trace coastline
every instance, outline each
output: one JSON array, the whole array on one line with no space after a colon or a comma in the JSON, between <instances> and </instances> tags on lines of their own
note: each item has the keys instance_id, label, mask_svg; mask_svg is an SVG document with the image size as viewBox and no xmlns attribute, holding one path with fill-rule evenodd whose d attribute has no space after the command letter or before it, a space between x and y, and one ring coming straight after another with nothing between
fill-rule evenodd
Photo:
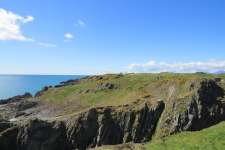
<instances>
[{"instance_id":1,"label":"coastline","mask_svg":"<svg viewBox=\"0 0 225 150\"><path fill-rule=\"evenodd\" d=\"M8 74L1 74L0 77L0 83L1 81L1 76L3 81L2 85L0 85L0 89L3 89L3 91L1 90L3 94L4 95L0 95L0 101L6 101L15 97L19 97L24 95L24 94L28 93L35 97L36 94L44 89L44 88L49 87L47 88L54 87L58 87L63 86L66 84L68 84L74 80L80 79L86 77L86 75L34 75L30 75L24 74L26 75L21 74L17 75L12 74L6 75ZM15 88L13 84L12 87L8 87L8 84L7 82L9 82L9 84L15 80L18 78L22 80L25 79L29 78L29 81L27 81L29 85L26 85L29 87L23 87L23 86L27 86L22 84L17 87L16 86ZM18 90L17 89L21 91L19 92L13 92L15 93L13 94L4 94L4 90L7 92L5 93L14 93L12 92L10 91ZM41 82L46 82L46 84L38 85ZM58 79L57 78L62 78L62 80ZM56 79L56 81L54 81L54 79L55 77ZM11 77L13 81L9 81L11 80ZM37 79L39 78L44 78L42 79ZM5 86L9 88L6 89ZM23 89L24 88L24 90L20 90ZM19 81L22 82L24 81ZM53 76L53 80L52 78Z\"/></svg>"}]
</instances>

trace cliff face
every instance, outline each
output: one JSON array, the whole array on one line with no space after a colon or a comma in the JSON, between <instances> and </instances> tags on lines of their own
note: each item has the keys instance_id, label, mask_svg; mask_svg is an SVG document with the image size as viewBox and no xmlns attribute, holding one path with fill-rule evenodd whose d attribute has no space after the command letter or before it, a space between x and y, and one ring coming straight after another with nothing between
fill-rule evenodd
<instances>
[{"instance_id":1,"label":"cliff face","mask_svg":"<svg viewBox=\"0 0 225 150\"><path fill-rule=\"evenodd\" d=\"M197 131L215 124L225 119L225 101L221 99L224 95L224 90L219 86L217 84L214 80L204 80L190 85L190 90L193 93L189 96L178 99L173 99L169 101L171 102L166 103L166 108L161 118L158 128L156 136L160 137L165 136L179 132L184 131Z\"/></svg>"},{"instance_id":2,"label":"cliff face","mask_svg":"<svg viewBox=\"0 0 225 150\"><path fill-rule=\"evenodd\" d=\"M98 109L92 109L78 117L75 121L69 122L67 125L68 131L67 129L68 138L70 142L73 146L75 148L83 149L87 147L92 147L104 145L111 145L124 143L133 141L134 142L142 142L150 140L155 130L156 125L160 116L164 109L164 103L161 101L154 104L141 103L136 106L132 105L124 106L120 108L116 108L110 107Z\"/></svg>"},{"instance_id":3,"label":"cliff face","mask_svg":"<svg viewBox=\"0 0 225 150\"><path fill-rule=\"evenodd\" d=\"M134 142L140 142L149 141L154 133L158 120L160 116L164 109L164 104L161 100L153 104L145 103L137 104L137 106L132 105L128 105L119 107L93 108L88 111L75 116L69 120L65 121L59 121L49 122L36 119L30 120L26 123L22 125L17 125L4 131L0 136L0 148L3 150L5 149L10 150L10 149L15 150L60 150L85 149L89 147L92 147L104 145L111 145L124 143L133 141ZM16 144L11 145L9 141Z\"/></svg>"},{"instance_id":4,"label":"cliff face","mask_svg":"<svg viewBox=\"0 0 225 150\"><path fill-rule=\"evenodd\" d=\"M66 119L61 120L57 119L51 120L32 119L28 118L27 121L12 123L5 120L0 120L0 150L70 150L79 149L81 150L98 146L107 145L112 145L131 142L138 143L150 141L153 138L158 138L183 131L191 131L200 130L215 124L225 119L225 112L224 91L219 82L215 80L207 79L196 81L183 82L187 88L181 97L177 95L177 91L182 91L172 84L168 86L167 93L168 93L165 99L151 98L148 96L125 105L113 106L94 107L82 112L72 115Z\"/></svg>"}]
</instances>

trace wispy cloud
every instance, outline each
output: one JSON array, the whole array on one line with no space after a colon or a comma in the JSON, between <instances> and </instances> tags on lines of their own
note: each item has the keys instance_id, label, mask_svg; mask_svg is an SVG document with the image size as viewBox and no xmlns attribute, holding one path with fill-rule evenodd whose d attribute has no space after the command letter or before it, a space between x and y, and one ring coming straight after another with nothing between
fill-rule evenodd
<instances>
[{"instance_id":1,"label":"wispy cloud","mask_svg":"<svg viewBox=\"0 0 225 150\"><path fill-rule=\"evenodd\" d=\"M24 17L14 13L1 8L0 9L0 40L8 40L25 41L34 41L31 38L27 37L22 33L21 28L22 25L27 23L30 22L31 22L35 19L32 16L28 16Z\"/></svg>"},{"instance_id":2,"label":"wispy cloud","mask_svg":"<svg viewBox=\"0 0 225 150\"><path fill-rule=\"evenodd\" d=\"M75 24L76 26L85 27L86 25L85 21L84 21L80 19L79 18Z\"/></svg>"},{"instance_id":3,"label":"wispy cloud","mask_svg":"<svg viewBox=\"0 0 225 150\"><path fill-rule=\"evenodd\" d=\"M27 16L27 17L23 19L23 23L26 23L31 22L35 19L34 18L33 16Z\"/></svg>"},{"instance_id":4,"label":"wispy cloud","mask_svg":"<svg viewBox=\"0 0 225 150\"><path fill-rule=\"evenodd\" d=\"M57 45L55 44L42 42L38 42L37 44L44 47L51 48L57 47Z\"/></svg>"},{"instance_id":5,"label":"wispy cloud","mask_svg":"<svg viewBox=\"0 0 225 150\"><path fill-rule=\"evenodd\" d=\"M73 39L73 34L69 33L65 33L64 35L65 41L69 41L69 40Z\"/></svg>"},{"instance_id":6,"label":"wispy cloud","mask_svg":"<svg viewBox=\"0 0 225 150\"><path fill-rule=\"evenodd\" d=\"M150 60L149 62L141 64L137 63L135 63L128 65L128 68L129 72L155 72L153 73L162 72L175 72L184 73L203 72L209 72L211 73L223 70L225 70L225 60L217 60L201 61L183 62L176 62L172 63L168 62L157 62L153 60Z\"/></svg>"}]
</instances>

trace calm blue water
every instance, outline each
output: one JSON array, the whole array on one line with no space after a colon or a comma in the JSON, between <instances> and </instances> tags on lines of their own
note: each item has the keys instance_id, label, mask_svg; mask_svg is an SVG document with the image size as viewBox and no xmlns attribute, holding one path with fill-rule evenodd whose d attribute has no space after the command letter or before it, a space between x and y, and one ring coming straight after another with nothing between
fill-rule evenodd
<instances>
[{"instance_id":1,"label":"calm blue water","mask_svg":"<svg viewBox=\"0 0 225 150\"><path fill-rule=\"evenodd\" d=\"M85 76L67 75L0 75L0 99L3 99L11 97L17 95L24 94L25 92L29 92L32 94L34 94L45 86L49 86L51 85L53 86L60 83L60 82L72 79L78 79Z\"/></svg>"}]
</instances>

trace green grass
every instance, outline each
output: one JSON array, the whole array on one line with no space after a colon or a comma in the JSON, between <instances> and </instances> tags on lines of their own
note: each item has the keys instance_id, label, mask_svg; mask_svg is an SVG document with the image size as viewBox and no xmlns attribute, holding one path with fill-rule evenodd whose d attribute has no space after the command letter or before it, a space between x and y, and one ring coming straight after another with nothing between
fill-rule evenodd
<instances>
[{"instance_id":1,"label":"green grass","mask_svg":"<svg viewBox=\"0 0 225 150\"><path fill-rule=\"evenodd\" d=\"M184 132L176 135L172 135L160 140L154 140L151 142L145 145L146 150L224 150L225 148L225 122L223 122L219 124L201 131L193 132Z\"/></svg>"},{"instance_id":2,"label":"green grass","mask_svg":"<svg viewBox=\"0 0 225 150\"><path fill-rule=\"evenodd\" d=\"M225 77L221 75L217 76L208 74L180 74L170 73L150 74L146 74L133 74L117 75L115 74L103 75L101 80L94 78L82 79L79 83L75 85L71 85L59 88L52 88L46 92L39 98L42 102L50 104L55 104L63 107L68 106L66 110L74 109L73 112L81 110L85 108L99 106L120 105L129 103L134 101L138 99L141 99L147 95L151 95L151 98L160 99L166 100L170 98L169 90L172 86L176 89L173 96L177 96L171 98L176 99L182 99L192 94L188 89L191 82L195 82L199 79L206 78ZM116 89L106 89L102 90L97 88L100 83L111 83L115 85ZM77 106L76 108L71 106Z\"/></svg>"},{"instance_id":3,"label":"green grass","mask_svg":"<svg viewBox=\"0 0 225 150\"><path fill-rule=\"evenodd\" d=\"M112 102L112 97L114 101L123 101L123 98L128 98L130 94L131 95L133 96L137 92L141 91L145 84L150 82L154 80L154 77L150 76L143 75L139 74L141 75L128 75L117 78L113 75L103 76L105 77L101 80L82 80L82 82L76 85L62 87L60 88L54 88L46 92L45 93L41 98L42 100L52 102L60 102L68 100L75 100L82 99L83 102L89 103L93 105L103 101L107 102L108 101ZM117 88L110 90L99 90L95 87L101 83L108 83L106 82L114 84ZM88 92L84 92L88 90L90 91Z\"/></svg>"}]
</instances>

